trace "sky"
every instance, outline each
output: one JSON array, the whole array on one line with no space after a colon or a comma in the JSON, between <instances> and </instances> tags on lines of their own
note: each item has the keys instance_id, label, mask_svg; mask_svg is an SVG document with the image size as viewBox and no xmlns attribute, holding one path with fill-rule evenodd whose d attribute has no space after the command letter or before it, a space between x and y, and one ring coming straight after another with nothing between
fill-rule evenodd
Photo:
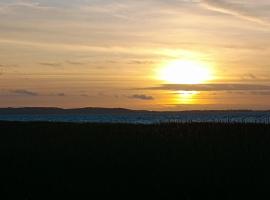
<instances>
[{"instance_id":1,"label":"sky","mask_svg":"<svg viewBox=\"0 0 270 200\"><path fill-rule=\"evenodd\" d=\"M161 110L247 109L259 110L270 108L270 0L119 0L0 0L0 107L61 107L65 108L82 107L120 107L134 109Z\"/></svg>"}]
</instances>

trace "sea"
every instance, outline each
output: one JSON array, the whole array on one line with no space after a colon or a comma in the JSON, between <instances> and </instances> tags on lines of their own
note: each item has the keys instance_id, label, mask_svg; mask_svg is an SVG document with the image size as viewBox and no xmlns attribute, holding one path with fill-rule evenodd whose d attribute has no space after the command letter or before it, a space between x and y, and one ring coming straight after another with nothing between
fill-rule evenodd
<instances>
[{"instance_id":1,"label":"sea","mask_svg":"<svg viewBox=\"0 0 270 200\"><path fill-rule=\"evenodd\" d=\"M235 111L231 112L217 111L213 112L203 111L195 111L193 112L172 112L174 113L150 112L148 113L142 112L118 114L0 114L0 121L8 121L37 122L63 122L86 123L122 123L145 124L150 124L172 122L206 122L229 123L251 123L270 124L270 111Z\"/></svg>"}]
</instances>

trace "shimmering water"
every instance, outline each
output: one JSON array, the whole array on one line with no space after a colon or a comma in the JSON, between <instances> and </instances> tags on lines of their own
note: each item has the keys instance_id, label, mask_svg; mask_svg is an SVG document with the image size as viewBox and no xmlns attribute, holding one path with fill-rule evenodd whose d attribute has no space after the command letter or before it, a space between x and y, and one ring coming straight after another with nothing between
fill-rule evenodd
<instances>
[{"instance_id":1,"label":"shimmering water","mask_svg":"<svg viewBox=\"0 0 270 200\"><path fill-rule=\"evenodd\" d=\"M228 123L226 122L257 123L265 123L270 124L270 112L240 112L206 112L190 112L168 113L140 113L118 114L55 114L42 114L38 115L30 114L22 114L16 115L12 114L8 115L0 115L0 121L42 121L65 122L88 122L111 123L141 123L146 124L175 121L180 122L221 122Z\"/></svg>"}]
</instances>

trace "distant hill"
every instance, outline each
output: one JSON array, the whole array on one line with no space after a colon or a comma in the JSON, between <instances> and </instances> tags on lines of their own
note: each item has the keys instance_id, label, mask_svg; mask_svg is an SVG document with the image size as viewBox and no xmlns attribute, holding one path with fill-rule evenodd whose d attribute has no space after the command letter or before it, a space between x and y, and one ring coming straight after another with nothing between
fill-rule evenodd
<instances>
[{"instance_id":1,"label":"distant hill","mask_svg":"<svg viewBox=\"0 0 270 200\"><path fill-rule=\"evenodd\" d=\"M142 113L154 113L158 114L163 113L171 113L169 114L176 113L222 113L227 112L225 113L242 112L254 112L251 110L202 110L180 111L162 111L164 112L158 111L136 110L127 109L121 108L105 108L91 107L81 108L67 109L52 107L28 107L14 108L8 107L10 108L0 108L0 113L1 115L12 114L35 114L39 115L46 114L63 114L67 115L74 114L121 114ZM261 111L259 112L263 112L265 111Z\"/></svg>"},{"instance_id":2,"label":"distant hill","mask_svg":"<svg viewBox=\"0 0 270 200\"><path fill-rule=\"evenodd\" d=\"M95 107L82 108L66 109L51 107L23 107L21 108L0 108L0 114L119 114L134 113L138 113L138 112L142 113L146 112L150 112L151 111L137 110L132 110L121 108L93 108Z\"/></svg>"}]
</instances>

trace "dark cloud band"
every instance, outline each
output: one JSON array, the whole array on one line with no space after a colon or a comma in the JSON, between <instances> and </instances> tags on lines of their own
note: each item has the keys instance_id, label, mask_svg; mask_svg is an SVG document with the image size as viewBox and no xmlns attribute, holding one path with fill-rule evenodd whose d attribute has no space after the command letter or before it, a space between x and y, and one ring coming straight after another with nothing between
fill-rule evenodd
<instances>
[{"instance_id":1,"label":"dark cloud band","mask_svg":"<svg viewBox=\"0 0 270 200\"><path fill-rule=\"evenodd\" d=\"M136 94L129 97L132 99L147 100L154 100L154 97L142 94Z\"/></svg>"},{"instance_id":2,"label":"dark cloud band","mask_svg":"<svg viewBox=\"0 0 270 200\"><path fill-rule=\"evenodd\" d=\"M270 86L266 85L245 84L244 84L166 84L156 87L145 88L143 89L152 90L163 90L180 91L178 90L187 91L261 91L270 90Z\"/></svg>"}]
</instances>

